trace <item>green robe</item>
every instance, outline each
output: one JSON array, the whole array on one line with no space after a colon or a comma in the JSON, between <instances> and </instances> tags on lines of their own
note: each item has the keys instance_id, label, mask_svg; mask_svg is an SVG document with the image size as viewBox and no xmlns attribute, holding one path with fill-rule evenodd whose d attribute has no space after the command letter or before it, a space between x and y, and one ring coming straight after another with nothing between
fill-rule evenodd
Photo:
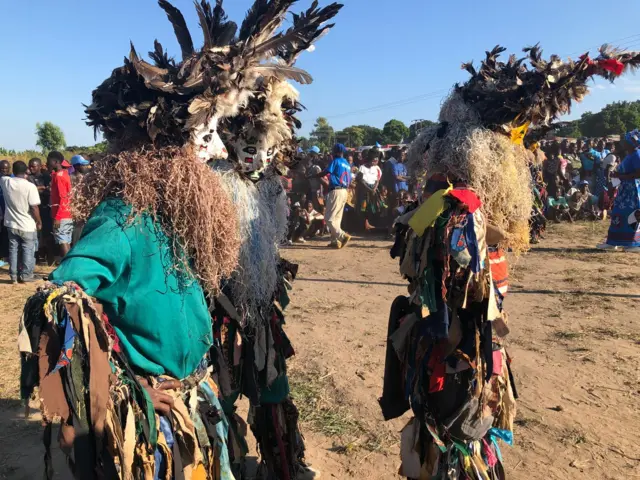
<instances>
[{"instance_id":1,"label":"green robe","mask_svg":"<svg viewBox=\"0 0 640 480\"><path fill-rule=\"evenodd\" d=\"M131 365L136 371L153 375L167 374L181 380L193 373L212 343L211 321L204 295L199 283L191 276L181 275L175 268L175 258L170 240L159 225L149 215L143 215L130 222L128 220L131 208L119 199L108 199L97 207L85 225L81 238L50 277L52 281L74 281L84 289L86 293L97 298L101 302Z\"/></svg>"}]
</instances>

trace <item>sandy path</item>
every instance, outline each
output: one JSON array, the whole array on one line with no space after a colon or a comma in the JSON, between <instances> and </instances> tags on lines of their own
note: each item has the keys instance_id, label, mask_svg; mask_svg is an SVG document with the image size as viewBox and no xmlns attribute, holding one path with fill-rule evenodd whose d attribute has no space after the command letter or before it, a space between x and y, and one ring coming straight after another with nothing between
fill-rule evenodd
<instances>
[{"instance_id":1,"label":"sandy path","mask_svg":"<svg viewBox=\"0 0 640 480\"><path fill-rule=\"evenodd\" d=\"M515 447L504 450L510 479L628 479L638 475L640 453L636 449L636 433L640 428L640 376L637 366L640 360L640 256L595 252L590 248L601 240L604 230L602 225L578 225L555 227L542 244L520 259L512 270L511 292L506 301L511 327L510 345L520 396ZM398 432L407 419L384 423L376 402L381 390L388 309L394 297L405 292L405 286L388 254L389 241L361 238L342 251L326 250L322 241L284 250L284 257L301 264L288 312L287 329L298 353L291 364L294 388L302 414L310 461L323 471L323 478L393 479L398 467ZM33 479L39 472L42 451L37 420L25 424L16 400L18 367L15 342L17 316L29 289L0 284L0 478Z\"/></svg>"}]
</instances>

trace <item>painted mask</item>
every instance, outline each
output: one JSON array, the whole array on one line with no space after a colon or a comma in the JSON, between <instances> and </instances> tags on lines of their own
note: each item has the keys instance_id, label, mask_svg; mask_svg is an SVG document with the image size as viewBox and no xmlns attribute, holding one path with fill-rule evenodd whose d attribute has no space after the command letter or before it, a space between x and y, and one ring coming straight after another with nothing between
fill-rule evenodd
<instances>
[{"instance_id":1,"label":"painted mask","mask_svg":"<svg viewBox=\"0 0 640 480\"><path fill-rule=\"evenodd\" d=\"M193 133L193 142L196 148L197 155L200 160L205 163L211 160L226 159L228 156L228 152L224 144L217 131L218 123L218 116L213 116L208 123L200 125L194 128Z\"/></svg>"},{"instance_id":2,"label":"painted mask","mask_svg":"<svg viewBox=\"0 0 640 480\"><path fill-rule=\"evenodd\" d=\"M257 176L269 166L277 153L277 149L268 145L264 137L244 137L242 136L237 138L233 145L237 158L237 162L243 173L253 177Z\"/></svg>"}]
</instances>

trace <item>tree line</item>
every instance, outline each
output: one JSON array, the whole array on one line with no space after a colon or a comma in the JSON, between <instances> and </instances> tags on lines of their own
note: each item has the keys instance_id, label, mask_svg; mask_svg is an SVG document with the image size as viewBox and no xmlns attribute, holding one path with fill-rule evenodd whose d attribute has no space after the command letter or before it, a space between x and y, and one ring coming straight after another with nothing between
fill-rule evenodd
<instances>
[{"instance_id":1,"label":"tree line","mask_svg":"<svg viewBox=\"0 0 640 480\"><path fill-rule=\"evenodd\" d=\"M69 158L76 154L82 153L86 154L101 153L106 151L107 142L101 142L91 146L67 145L64 134L61 128L51 122L36 123L36 144L41 150L30 150L18 151L11 149L7 149L0 146L0 158L12 161L22 160L26 162L30 159L36 157L45 156L52 151L61 151L66 158Z\"/></svg>"},{"instance_id":2,"label":"tree line","mask_svg":"<svg viewBox=\"0 0 640 480\"><path fill-rule=\"evenodd\" d=\"M398 119L391 119L381 128L363 124L350 126L338 131L333 128L325 117L319 117L314 124L314 128L308 137L298 137L300 147L306 150L313 145L317 146L324 152L330 151L332 145L339 142L351 148L355 148L367 145L408 143L413 140L421 129L436 124L429 120L414 121L409 127ZM612 135L622 135L627 132L640 127L640 100L636 101L624 101L611 103L597 113L585 112L580 119L568 122L554 133L561 137L589 137L594 138ZM36 123L37 146L41 148L41 152L28 150L21 152L0 147L0 156L11 160L26 159L55 150L72 153L84 152L89 153L103 152L106 148L106 141L92 146L67 146L64 134L60 128L51 122Z\"/></svg>"},{"instance_id":3,"label":"tree line","mask_svg":"<svg viewBox=\"0 0 640 480\"><path fill-rule=\"evenodd\" d=\"M307 149L314 145L318 147L324 152L329 151L332 145L339 142L344 144L348 147L352 148L379 143L380 145L407 143L414 139L419 130L435 123L428 120L422 120L414 122L408 127L401 120L391 119L381 128L363 124L350 126L338 131L333 128L325 117L319 117L314 124L314 128L308 137L299 137L300 148Z\"/></svg>"},{"instance_id":4,"label":"tree line","mask_svg":"<svg viewBox=\"0 0 640 480\"><path fill-rule=\"evenodd\" d=\"M571 137L575 138L584 137L597 138L612 135L624 135L625 133L640 127L640 101L622 101L609 104L598 113L586 112L577 120L568 123L560 129L556 130L555 135L562 137Z\"/></svg>"},{"instance_id":5,"label":"tree line","mask_svg":"<svg viewBox=\"0 0 640 480\"><path fill-rule=\"evenodd\" d=\"M354 148L367 145L408 143L413 140L421 129L437 123L429 120L422 120L414 122L408 127L401 121L394 119L388 121L382 129L368 125L353 125L338 131L333 128L325 117L319 117L314 124L314 128L308 137L299 137L300 145L304 150L314 145L318 146L323 152L329 151L332 145L337 142L344 143L347 147ZM585 112L580 119L568 122L554 132L556 136L577 138L582 137L598 138L613 135L620 135L640 127L640 100L636 101L622 101L609 104L597 113Z\"/></svg>"}]
</instances>

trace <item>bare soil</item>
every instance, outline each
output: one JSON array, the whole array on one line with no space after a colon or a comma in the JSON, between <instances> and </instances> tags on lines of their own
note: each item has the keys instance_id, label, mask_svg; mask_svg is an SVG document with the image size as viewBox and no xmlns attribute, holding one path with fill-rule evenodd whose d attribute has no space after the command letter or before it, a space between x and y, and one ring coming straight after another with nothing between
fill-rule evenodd
<instances>
[{"instance_id":1,"label":"bare soil","mask_svg":"<svg viewBox=\"0 0 640 480\"><path fill-rule=\"evenodd\" d=\"M606 224L582 224L553 226L542 243L511 263L511 289L505 303L510 315L511 334L509 343L520 397L514 447L503 449L509 479L624 479L640 477L640 452L637 447L637 433L640 427L640 255L597 251L593 247L606 236ZM389 253L390 240L361 237L341 251L327 250L324 240L284 249L284 257L301 265L288 311L287 330L297 351L290 365L293 390L300 411L310 462L323 472L322 478L394 479L399 466L399 431L409 417L384 423L376 400L381 393L388 312L392 300L407 290ZM25 420L18 399L19 364L16 343L17 324L22 305L34 287L0 284L0 478L29 479L41 476L42 452L38 416ZM57 455L56 462L60 478L66 478L64 463Z\"/></svg>"}]
</instances>

